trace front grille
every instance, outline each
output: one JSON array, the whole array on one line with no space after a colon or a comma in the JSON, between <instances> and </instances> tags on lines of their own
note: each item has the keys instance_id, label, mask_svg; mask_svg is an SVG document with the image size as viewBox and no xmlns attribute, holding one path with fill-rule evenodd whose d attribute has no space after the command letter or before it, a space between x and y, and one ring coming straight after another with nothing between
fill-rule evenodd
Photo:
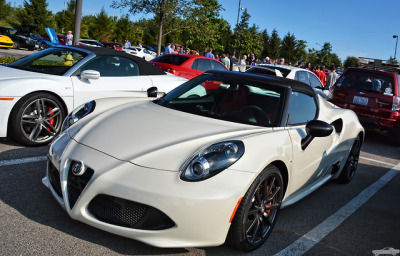
<instances>
[{"instance_id":1,"label":"front grille","mask_svg":"<svg viewBox=\"0 0 400 256\"><path fill-rule=\"evenodd\" d=\"M0 46L4 46L11 47L13 46L13 43L8 43L0 42Z\"/></svg>"},{"instance_id":2,"label":"front grille","mask_svg":"<svg viewBox=\"0 0 400 256\"><path fill-rule=\"evenodd\" d=\"M89 212L99 220L111 224L131 228L149 230L160 230L169 228L175 226L175 223L166 215L157 209L150 206L124 199L102 194L100 194L91 201L88 207Z\"/></svg>"},{"instance_id":3,"label":"front grille","mask_svg":"<svg viewBox=\"0 0 400 256\"><path fill-rule=\"evenodd\" d=\"M59 197L62 197L62 193L60 180L60 176L59 172L49 159L47 162L48 174L48 175L51 185Z\"/></svg>"},{"instance_id":4,"label":"front grille","mask_svg":"<svg viewBox=\"0 0 400 256\"><path fill-rule=\"evenodd\" d=\"M72 166L74 162L71 162L68 174L67 190L69 203L71 209L73 208L80 195L95 172L90 168L86 168L85 172L80 176L77 176L72 173L71 165Z\"/></svg>"}]
</instances>

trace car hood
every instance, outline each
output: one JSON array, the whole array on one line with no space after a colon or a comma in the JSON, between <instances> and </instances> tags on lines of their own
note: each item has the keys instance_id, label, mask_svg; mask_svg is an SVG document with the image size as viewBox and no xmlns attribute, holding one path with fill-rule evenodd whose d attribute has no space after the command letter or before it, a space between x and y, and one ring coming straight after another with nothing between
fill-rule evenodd
<instances>
[{"instance_id":1,"label":"car hood","mask_svg":"<svg viewBox=\"0 0 400 256\"><path fill-rule=\"evenodd\" d=\"M160 106L150 101L142 102L126 103L109 109L90 119L76 134L74 138L77 142L100 151L115 158L135 164L147 167L170 171L178 171L187 160L196 152L202 148L223 140L239 139L247 135L260 132L272 131L272 128L265 128L240 124L194 115ZM96 101L96 109L100 102Z\"/></svg>"},{"instance_id":2,"label":"car hood","mask_svg":"<svg viewBox=\"0 0 400 256\"><path fill-rule=\"evenodd\" d=\"M0 82L17 79L19 80L24 79L29 79L39 77L47 77L50 75L34 72L33 72L22 70L15 68L3 66L0 66Z\"/></svg>"}]
</instances>

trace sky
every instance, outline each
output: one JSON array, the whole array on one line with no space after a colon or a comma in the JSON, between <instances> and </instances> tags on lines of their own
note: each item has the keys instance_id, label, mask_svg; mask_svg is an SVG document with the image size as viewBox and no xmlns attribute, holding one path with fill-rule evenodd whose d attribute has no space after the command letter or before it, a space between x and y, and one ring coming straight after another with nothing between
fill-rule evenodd
<instances>
[{"instance_id":1,"label":"sky","mask_svg":"<svg viewBox=\"0 0 400 256\"><path fill-rule=\"evenodd\" d=\"M363 57L387 60L395 54L396 39L392 35L400 35L400 0L338 0L332 1L310 0L241 0L241 7L246 8L251 16L249 25L256 24L262 32L265 28L270 35L274 27L282 38L289 32L295 35L296 39L307 41L308 48L320 49L325 42L329 42L332 46L332 52L336 53L343 62L347 56ZM114 9L110 7L112 0L83 0L82 15L96 15L104 7L108 15L119 16L126 14L127 10ZM219 15L228 21L233 29L237 21L239 6L239 0L218 0L224 9ZM63 10L64 6L64 0L47 0L49 10L56 12ZM130 15L132 21L147 17L141 13L134 16ZM10 0L11 5L23 5L24 0ZM396 57L400 60L400 41L398 44Z\"/></svg>"}]
</instances>

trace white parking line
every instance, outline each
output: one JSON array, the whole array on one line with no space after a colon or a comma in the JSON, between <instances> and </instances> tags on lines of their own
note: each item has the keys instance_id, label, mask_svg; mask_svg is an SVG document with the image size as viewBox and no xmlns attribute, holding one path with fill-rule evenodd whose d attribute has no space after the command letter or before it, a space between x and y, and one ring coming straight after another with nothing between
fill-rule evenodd
<instances>
[{"instance_id":1,"label":"white parking line","mask_svg":"<svg viewBox=\"0 0 400 256\"><path fill-rule=\"evenodd\" d=\"M384 186L397 174L400 172L400 162L390 170L378 180L365 189L361 193L348 203L313 229L301 237L293 243L281 251L274 255L278 256L287 255L293 256L296 255L303 255L314 246L324 238L332 231L335 229L345 220L364 204Z\"/></svg>"},{"instance_id":2,"label":"white parking line","mask_svg":"<svg viewBox=\"0 0 400 256\"><path fill-rule=\"evenodd\" d=\"M3 166L15 165L29 163L45 161L47 160L47 157L45 156L41 156L39 157L35 157L25 158L9 160L4 160L0 161L0 167Z\"/></svg>"},{"instance_id":3,"label":"white parking line","mask_svg":"<svg viewBox=\"0 0 400 256\"><path fill-rule=\"evenodd\" d=\"M394 164L393 164L386 162L381 161L370 158L365 157L361 156L360 155L360 159L365 159L363 160L371 161L373 162L382 164L387 165L392 167L396 165Z\"/></svg>"}]
</instances>

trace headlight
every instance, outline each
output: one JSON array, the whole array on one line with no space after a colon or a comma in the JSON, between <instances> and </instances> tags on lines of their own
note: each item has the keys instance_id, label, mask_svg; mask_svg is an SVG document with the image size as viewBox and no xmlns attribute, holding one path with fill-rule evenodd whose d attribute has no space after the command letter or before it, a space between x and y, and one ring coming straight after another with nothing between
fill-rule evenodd
<instances>
[{"instance_id":1,"label":"headlight","mask_svg":"<svg viewBox=\"0 0 400 256\"><path fill-rule=\"evenodd\" d=\"M95 101L91 101L91 102L86 103L78 107L66 117L63 123L62 131L64 131L70 127L78 121L84 117L88 115L94 111L96 105Z\"/></svg>"},{"instance_id":2,"label":"headlight","mask_svg":"<svg viewBox=\"0 0 400 256\"><path fill-rule=\"evenodd\" d=\"M180 176L182 180L189 181L197 181L204 180L217 174L230 166L234 163L243 155L244 151L244 146L243 142L239 141L226 141L228 142L223 142L212 145L202 150L190 159L181 172Z\"/></svg>"}]
</instances>

